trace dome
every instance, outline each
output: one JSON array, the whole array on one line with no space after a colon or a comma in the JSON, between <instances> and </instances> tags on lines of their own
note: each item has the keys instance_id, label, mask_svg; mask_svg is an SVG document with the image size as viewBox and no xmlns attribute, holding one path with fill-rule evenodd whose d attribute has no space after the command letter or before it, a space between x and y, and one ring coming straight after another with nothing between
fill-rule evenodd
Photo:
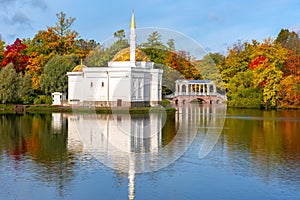
<instances>
[{"instance_id":1,"label":"dome","mask_svg":"<svg viewBox=\"0 0 300 200\"><path fill-rule=\"evenodd\" d=\"M79 65L78 65L71 71L74 72L82 72L82 69L88 67L82 64Z\"/></svg>"},{"instance_id":2,"label":"dome","mask_svg":"<svg viewBox=\"0 0 300 200\"><path fill-rule=\"evenodd\" d=\"M112 62L123 61L130 61L130 48L125 48L120 51L113 57ZM150 62L150 60L147 56L142 50L136 49L136 61L139 62Z\"/></svg>"}]
</instances>

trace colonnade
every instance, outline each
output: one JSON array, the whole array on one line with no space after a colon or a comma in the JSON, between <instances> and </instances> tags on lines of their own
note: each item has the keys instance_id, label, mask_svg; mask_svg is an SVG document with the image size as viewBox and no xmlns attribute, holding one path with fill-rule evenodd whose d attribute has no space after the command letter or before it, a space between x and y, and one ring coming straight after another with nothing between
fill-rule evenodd
<instances>
[{"instance_id":1,"label":"colonnade","mask_svg":"<svg viewBox=\"0 0 300 200\"><path fill-rule=\"evenodd\" d=\"M188 95L205 95L203 96L217 95L217 90L215 85L213 81L209 80L177 80L176 83L176 87L175 96Z\"/></svg>"}]
</instances>

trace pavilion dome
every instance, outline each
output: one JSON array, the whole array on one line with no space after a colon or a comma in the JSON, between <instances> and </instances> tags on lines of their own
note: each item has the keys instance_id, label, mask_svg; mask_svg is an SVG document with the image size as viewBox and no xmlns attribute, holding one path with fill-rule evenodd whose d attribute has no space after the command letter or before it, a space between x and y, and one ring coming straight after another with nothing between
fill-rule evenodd
<instances>
[{"instance_id":1,"label":"pavilion dome","mask_svg":"<svg viewBox=\"0 0 300 200\"><path fill-rule=\"evenodd\" d=\"M113 57L112 62L123 61L130 61L130 49L129 47L121 50ZM136 49L136 61L139 62L150 62L150 60L146 54L142 50L138 49Z\"/></svg>"},{"instance_id":2,"label":"pavilion dome","mask_svg":"<svg viewBox=\"0 0 300 200\"><path fill-rule=\"evenodd\" d=\"M88 67L86 66L81 63L81 64L76 66L72 71L73 72L82 72L82 69Z\"/></svg>"}]
</instances>

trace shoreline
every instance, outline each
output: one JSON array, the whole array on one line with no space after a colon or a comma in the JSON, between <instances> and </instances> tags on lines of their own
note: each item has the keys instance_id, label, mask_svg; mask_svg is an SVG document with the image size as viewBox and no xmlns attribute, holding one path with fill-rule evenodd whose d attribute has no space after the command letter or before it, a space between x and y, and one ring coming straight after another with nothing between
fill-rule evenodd
<instances>
[{"instance_id":1,"label":"shoreline","mask_svg":"<svg viewBox=\"0 0 300 200\"><path fill-rule=\"evenodd\" d=\"M43 104L37 105L24 105L20 104L16 105L8 105L0 104L0 114L13 114L36 113L75 113L85 113L108 114L145 114L165 111L168 112L176 112L177 110L176 108L172 107L136 107L132 108L126 107L115 108L105 107L100 107L78 106L59 106Z\"/></svg>"},{"instance_id":2,"label":"shoreline","mask_svg":"<svg viewBox=\"0 0 300 200\"><path fill-rule=\"evenodd\" d=\"M145 114L165 111L166 112L175 112L177 111L176 107L168 107L170 106L162 107L133 107L135 108L125 107L114 108L106 107L100 107L78 106L60 106L44 104L33 105L15 104L10 104L6 105L4 104L0 104L0 114L13 114L36 113L84 113L107 114ZM300 110L300 107L290 106L292 107L284 107L268 109L269 110ZM247 110L248 109L263 110L265 109L258 108L236 107L228 106L227 104L227 108L236 109L243 109ZM22 109L20 110L14 110L16 106Z\"/></svg>"}]
</instances>

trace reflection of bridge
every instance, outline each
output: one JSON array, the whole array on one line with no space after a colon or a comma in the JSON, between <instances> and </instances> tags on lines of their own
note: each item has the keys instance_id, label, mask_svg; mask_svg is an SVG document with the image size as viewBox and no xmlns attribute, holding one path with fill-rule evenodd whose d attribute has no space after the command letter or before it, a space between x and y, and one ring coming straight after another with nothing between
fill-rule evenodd
<instances>
[{"instance_id":1,"label":"reflection of bridge","mask_svg":"<svg viewBox=\"0 0 300 200\"><path fill-rule=\"evenodd\" d=\"M172 103L177 104L181 104L190 103L194 101L196 101L202 104L217 104L222 103L226 100L226 96L219 93L218 92L216 87L213 81L209 80L185 80L181 79L176 81L176 89L175 94L171 95L165 96L165 98L170 99Z\"/></svg>"}]
</instances>

